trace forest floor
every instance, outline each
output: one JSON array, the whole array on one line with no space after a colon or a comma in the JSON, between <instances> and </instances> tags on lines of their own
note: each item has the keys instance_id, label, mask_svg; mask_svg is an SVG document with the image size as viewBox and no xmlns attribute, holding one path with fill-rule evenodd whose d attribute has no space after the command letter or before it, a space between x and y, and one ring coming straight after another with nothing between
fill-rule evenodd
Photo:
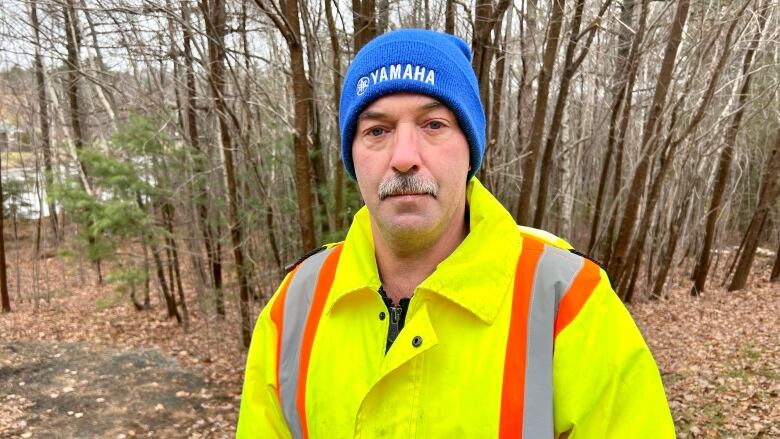
<instances>
[{"instance_id":1,"label":"forest floor","mask_svg":"<svg viewBox=\"0 0 780 439\"><path fill-rule=\"evenodd\" d=\"M12 314L0 314L0 438L129 438L136 437L175 438L234 438L245 359L237 329L235 302L227 301L226 318L219 319L204 311L193 295L188 298L190 323L187 331L166 315L165 306L152 288L152 309L137 312L126 295L115 290L116 284L96 285L95 273L88 264L79 264L71 258L49 257L35 262L27 245L23 244L19 254L7 238L9 288L12 299ZM32 299L37 285L39 299L36 304Z\"/></svg>"},{"instance_id":2,"label":"forest floor","mask_svg":"<svg viewBox=\"0 0 780 439\"><path fill-rule=\"evenodd\" d=\"M753 266L752 277L746 289L728 293L718 279L708 281L708 291L696 299L689 295L692 282L682 275L671 282L666 300L638 304L629 307L659 366L679 438L780 438L780 283L768 283L772 259L758 256ZM712 273L719 273L716 266Z\"/></svg>"},{"instance_id":3,"label":"forest floor","mask_svg":"<svg viewBox=\"0 0 780 439\"><path fill-rule=\"evenodd\" d=\"M95 286L93 271L53 257L38 262L38 289L46 295L41 273L45 262L49 300L31 301L34 268L29 255L22 254L17 261L21 300L12 301L13 313L0 315L0 438L119 438L142 437L178 438L232 438L235 431L245 358L238 333L235 304L228 300L227 319L217 319L190 297L190 328L186 332L170 318L155 294L152 310L139 312L111 285ZM688 296L689 281L681 276L670 283L666 300L635 304L629 307L657 360L680 438L780 438L780 285L766 282L769 259L756 259L754 280L745 291L728 293L713 280L707 293L697 299ZM10 295L16 295L16 271L13 258L9 261Z\"/></svg>"}]
</instances>

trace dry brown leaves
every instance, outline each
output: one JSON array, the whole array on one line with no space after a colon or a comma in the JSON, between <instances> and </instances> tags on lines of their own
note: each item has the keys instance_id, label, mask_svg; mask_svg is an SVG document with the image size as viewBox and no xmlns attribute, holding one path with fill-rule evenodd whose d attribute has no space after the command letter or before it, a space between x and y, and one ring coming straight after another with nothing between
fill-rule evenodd
<instances>
[{"instance_id":1,"label":"dry brown leaves","mask_svg":"<svg viewBox=\"0 0 780 439\"><path fill-rule=\"evenodd\" d=\"M630 308L650 347L660 368L679 437L684 438L708 437L719 438L780 438L780 284L767 282L768 275L767 260L758 259L752 281L744 291L726 292L718 280L709 280L705 294L698 298L693 298L688 294L692 282L680 278L671 289L668 300L640 304Z\"/></svg>"},{"instance_id":2,"label":"dry brown leaves","mask_svg":"<svg viewBox=\"0 0 780 439\"><path fill-rule=\"evenodd\" d=\"M780 438L780 285L766 283L763 271L744 291L728 293L713 280L708 283L709 289L700 299L688 296L689 282L680 275L666 300L635 305L630 308L660 367L679 437ZM188 297L191 310L191 329L186 333L172 319L168 319L158 297L152 297L154 309L143 312L136 312L126 298L118 298L113 306L110 299L116 296L112 286L95 286L94 273L88 266L82 271L72 263L66 268L55 258L46 259L50 302L40 301L37 311L30 299L34 283L30 257L21 257L20 283L26 302L13 301L13 314L0 316L0 340L34 340L77 341L122 348L157 348L175 357L181 365L201 372L202 376L223 390L233 403L232 416L219 420L220 432L216 437L232 437L239 403L245 357L240 342L239 325L229 317L237 315L235 300L228 294L227 320L216 319L204 306L199 308L193 292ZM0 413L0 426L24 423L23 414L28 403L19 396L0 403L6 413ZM10 267L11 291L14 296L15 268ZM43 296L47 290L39 279L38 289ZM759 260L760 270L766 271L766 261Z\"/></svg>"},{"instance_id":3,"label":"dry brown leaves","mask_svg":"<svg viewBox=\"0 0 780 439\"><path fill-rule=\"evenodd\" d=\"M226 304L227 318L220 319L200 307L193 293L187 297L190 313L190 327L187 332L165 313L165 308L157 294L152 294L152 310L137 312L127 298L117 294L112 285L97 286L94 270L86 264L80 268L71 260L64 264L56 257L38 261L38 282L34 281L33 258L23 251L16 266L13 256L9 257L9 288L12 298L12 314L0 314L0 341L48 341L81 342L113 348L128 349L156 348L175 358L178 364L194 371L223 391L221 398L230 401L231 408L221 407L215 411L215 419L206 419L215 431L207 437L234 437L245 359L237 323L230 318L237 315L236 304L228 295ZM18 426L24 422L22 414L30 403L17 395L7 400L2 400L5 395L0 396L0 438L4 427ZM13 300L16 293L17 265L22 300ZM39 299L37 307L32 299L35 295L32 288L37 285ZM183 427L181 437L202 437L186 433Z\"/></svg>"}]
</instances>

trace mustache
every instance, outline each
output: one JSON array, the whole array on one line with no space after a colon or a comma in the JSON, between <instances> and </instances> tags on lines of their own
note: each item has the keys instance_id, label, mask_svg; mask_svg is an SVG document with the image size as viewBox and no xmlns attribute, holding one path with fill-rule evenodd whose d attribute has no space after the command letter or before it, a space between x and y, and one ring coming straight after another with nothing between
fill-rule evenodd
<instances>
[{"instance_id":1,"label":"mustache","mask_svg":"<svg viewBox=\"0 0 780 439\"><path fill-rule=\"evenodd\" d=\"M430 195L437 199L438 191L438 185L434 180L420 177L415 175L401 174L397 174L389 179L384 181L379 185L378 192L379 199L383 200L390 196L401 195L424 194Z\"/></svg>"}]
</instances>

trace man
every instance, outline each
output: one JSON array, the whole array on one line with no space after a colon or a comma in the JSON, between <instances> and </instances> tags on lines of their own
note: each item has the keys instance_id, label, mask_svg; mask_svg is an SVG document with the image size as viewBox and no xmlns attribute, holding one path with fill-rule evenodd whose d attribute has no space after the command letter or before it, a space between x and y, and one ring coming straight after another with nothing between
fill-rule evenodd
<instances>
[{"instance_id":1,"label":"man","mask_svg":"<svg viewBox=\"0 0 780 439\"><path fill-rule=\"evenodd\" d=\"M237 437L244 438L610 438L673 438L674 430L657 367L631 318L610 287L606 274L594 263L571 252L567 243L545 232L517 226L508 211L473 177L479 168L485 145L485 119L467 44L454 36L422 30L399 30L374 39L357 54L345 77L340 112L343 162L349 174L355 178L366 206L357 213L344 242L326 247L296 264L260 316L249 352Z\"/></svg>"}]
</instances>

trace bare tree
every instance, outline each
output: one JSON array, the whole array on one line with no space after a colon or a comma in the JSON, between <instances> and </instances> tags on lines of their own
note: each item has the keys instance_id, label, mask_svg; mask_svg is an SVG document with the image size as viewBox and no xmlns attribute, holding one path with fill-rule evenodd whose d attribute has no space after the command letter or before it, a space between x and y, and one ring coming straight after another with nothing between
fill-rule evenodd
<instances>
[{"instance_id":1,"label":"bare tree","mask_svg":"<svg viewBox=\"0 0 780 439\"><path fill-rule=\"evenodd\" d=\"M682 133L675 137L675 132L678 127L682 109L684 103L691 94L694 79L704 75L699 74L700 67L705 58L711 60L715 44L719 39L720 31L716 32L702 51L697 63L683 86L683 90L672 109L667 134L658 153L657 166L658 170L652 180L650 190L647 195L644 209L646 213L640 220L638 230L643 231L649 230L651 221L656 211L656 204L660 198L662 186L666 176L671 167L678 150L701 122L710 106L716 90L719 86L721 77L732 52L732 38L742 15L749 4L748 0L741 9L734 15L725 37L723 51L717 59L706 89L686 127L680 127ZM622 291L624 300L630 302L633 297L635 280L644 255L645 243L650 233L637 233L631 244L628 259L623 277L617 279L617 287Z\"/></svg>"},{"instance_id":2,"label":"bare tree","mask_svg":"<svg viewBox=\"0 0 780 439\"><path fill-rule=\"evenodd\" d=\"M670 84L679 46L682 39L682 34L688 15L690 4L689 0L682 0L678 2L672 23L653 98L643 130L641 143L642 147L641 158L634 171L617 239L608 264L611 273L615 278L620 279L626 266L626 260L641 202L652 156L657 151L660 122Z\"/></svg>"},{"instance_id":3,"label":"bare tree","mask_svg":"<svg viewBox=\"0 0 780 439\"><path fill-rule=\"evenodd\" d=\"M745 287L759 242L759 237L763 230L772 204L776 202L780 193L780 127L775 135L775 143L763 174L762 183L757 206L745 235L733 278L728 288L729 291L741 290Z\"/></svg>"},{"instance_id":4,"label":"bare tree","mask_svg":"<svg viewBox=\"0 0 780 439\"><path fill-rule=\"evenodd\" d=\"M10 301L8 289L5 246L4 231L3 221L5 216L4 203L0 202L0 303L2 306L2 312L6 313L11 312ZM7 132L0 132L0 150L7 150L8 146ZM0 200L4 200L2 185L2 164L0 161Z\"/></svg>"},{"instance_id":5,"label":"bare tree","mask_svg":"<svg viewBox=\"0 0 780 439\"><path fill-rule=\"evenodd\" d=\"M81 101L79 94L79 80L81 76L80 50L81 46L81 34L78 18L73 0L66 0L63 6L63 13L66 38L67 57L66 62L68 69L67 89L70 123L74 145L77 153L83 148L85 144L82 126ZM77 157L82 176L82 183L84 188L88 193L92 193L86 168L83 162Z\"/></svg>"},{"instance_id":6,"label":"bare tree","mask_svg":"<svg viewBox=\"0 0 780 439\"><path fill-rule=\"evenodd\" d=\"M524 159L522 166L522 181L517 209L517 219L520 224L530 225L532 220L531 200L533 195L539 153L544 132L550 84L552 77L565 10L565 0L553 0L551 16L548 27L542 68L539 72L536 102L528 148L528 154Z\"/></svg>"},{"instance_id":7,"label":"bare tree","mask_svg":"<svg viewBox=\"0 0 780 439\"><path fill-rule=\"evenodd\" d=\"M585 4L585 0L577 0L571 26L569 39L566 49L560 82L552 119L542 155L539 187L533 223L534 227L541 228L546 212L547 197L550 179L552 172L553 155L561 130L565 107L567 103L571 81L588 52L602 17L611 4L611 0L606 0L593 22L584 30L580 32L583 12ZM575 58L578 41L587 34L587 40Z\"/></svg>"},{"instance_id":8,"label":"bare tree","mask_svg":"<svg viewBox=\"0 0 780 439\"><path fill-rule=\"evenodd\" d=\"M455 33L455 4L454 0L445 0L445 27L444 29L446 33L453 34Z\"/></svg>"},{"instance_id":9,"label":"bare tree","mask_svg":"<svg viewBox=\"0 0 780 439\"><path fill-rule=\"evenodd\" d=\"M751 67L755 53L760 42L769 11L765 3L758 11L758 26L748 48L745 53L742 65L743 82L738 96L737 107L731 122L726 131L724 139L724 144L719 157L710 205L706 215L706 227L703 245L693 277L694 285L691 290L691 295L698 296L704 289L711 262L711 252L715 234L715 226L721 211L730 169L732 164L737 135L745 112L745 105L749 95L750 85L753 74Z\"/></svg>"},{"instance_id":10,"label":"bare tree","mask_svg":"<svg viewBox=\"0 0 780 439\"><path fill-rule=\"evenodd\" d=\"M224 158L225 174L228 191L228 209L229 227L239 291L240 324L243 344L248 349L251 339L251 327L248 308L249 296L249 286L243 246L243 228L239 218L238 198L234 165L233 150L227 105L224 98L226 81L224 67L225 52L224 39L227 32L225 6L223 0L202 0L201 6L206 22L206 32L208 36L209 70L209 80L219 122L220 136Z\"/></svg>"},{"instance_id":11,"label":"bare tree","mask_svg":"<svg viewBox=\"0 0 780 439\"><path fill-rule=\"evenodd\" d=\"M50 126L44 67L41 52L40 29L38 14L37 0L31 0L30 5L30 19L33 32L34 46L34 64L36 83L38 94L38 107L41 135L41 147L43 155L45 174L45 184L46 188L50 188L53 180L53 173L51 143ZM58 223L57 212L54 203L49 203L50 222L56 241L58 236Z\"/></svg>"},{"instance_id":12,"label":"bare tree","mask_svg":"<svg viewBox=\"0 0 780 439\"><path fill-rule=\"evenodd\" d=\"M312 207L311 175L309 163L308 124L310 89L305 72L298 6L297 0L285 1L282 12L276 4L269 4L264 0L255 0L256 4L272 21L286 41L290 55L290 65L292 73L292 79L294 102L294 124L295 128L294 137L295 171L296 190L298 198L298 207L300 230L303 246L308 249L313 249L316 245ZM373 29L369 25L367 29Z\"/></svg>"},{"instance_id":13,"label":"bare tree","mask_svg":"<svg viewBox=\"0 0 780 439\"><path fill-rule=\"evenodd\" d=\"M490 108L489 99L490 68L495 54L495 48L493 34L495 30L500 30L500 20L510 4L510 0L499 0L497 4L492 0L477 0L474 12L474 30L472 36L472 66L476 74L479 86L480 97L486 110Z\"/></svg>"},{"instance_id":14,"label":"bare tree","mask_svg":"<svg viewBox=\"0 0 780 439\"><path fill-rule=\"evenodd\" d=\"M363 46L377 35L377 13L375 0L352 0L352 5L353 23L354 35L353 39L354 53L357 53ZM387 15L388 11L386 7L382 12Z\"/></svg>"},{"instance_id":15,"label":"bare tree","mask_svg":"<svg viewBox=\"0 0 780 439\"><path fill-rule=\"evenodd\" d=\"M598 241L599 227L602 221L602 210L605 203L610 170L612 166L613 155L615 160L612 190L612 199L616 198L619 192L622 165L623 147L632 104L633 90L640 58L640 45L645 35L647 18L649 7L649 0L642 0L639 24L635 33L631 31L636 0L627 0L622 3L618 49L618 57L615 72L615 81L617 85L610 110L606 152L602 163L590 233L588 248L588 253L595 253L595 248ZM617 215L613 213L608 220L607 235L607 241L611 243Z\"/></svg>"},{"instance_id":16,"label":"bare tree","mask_svg":"<svg viewBox=\"0 0 780 439\"><path fill-rule=\"evenodd\" d=\"M776 282L780 281L780 247L778 247L778 252L777 250L775 260L772 271L770 275L770 282Z\"/></svg>"},{"instance_id":17,"label":"bare tree","mask_svg":"<svg viewBox=\"0 0 780 439\"><path fill-rule=\"evenodd\" d=\"M333 13L333 4L337 5L334 0L324 0L325 6L327 25L332 56L332 70L334 91L332 95L333 103L333 108L338 109L340 104L339 100L341 93L342 72L341 61L341 46L339 40ZM344 168L336 165L334 183L334 229L341 230L345 221L344 214ZM338 111L331 113L333 118L332 122L334 126L338 126ZM338 131L334 129L334 142L340 146L340 135Z\"/></svg>"},{"instance_id":18,"label":"bare tree","mask_svg":"<svg viewBox=\"0 0 780 439\"><path fill-rule=\"evenodd\" d=\"M215 296L215 304L217 315L225 315L224 297L222 293L222 267L221 256L208 210L209 200L209 193L206 186L206 154L201 145L198 126L197 105L197 90L194 69L194 59L192 51L192 41L193 35L190 16L190 6L182 0L181 7L181 16L184 58L185 62L185 93L186 121L188 142L193 148L193 162L195 175L193 179L193 194L202 232L204 245L210 270L211 283Z\"/></svg>"}]
</instances>

